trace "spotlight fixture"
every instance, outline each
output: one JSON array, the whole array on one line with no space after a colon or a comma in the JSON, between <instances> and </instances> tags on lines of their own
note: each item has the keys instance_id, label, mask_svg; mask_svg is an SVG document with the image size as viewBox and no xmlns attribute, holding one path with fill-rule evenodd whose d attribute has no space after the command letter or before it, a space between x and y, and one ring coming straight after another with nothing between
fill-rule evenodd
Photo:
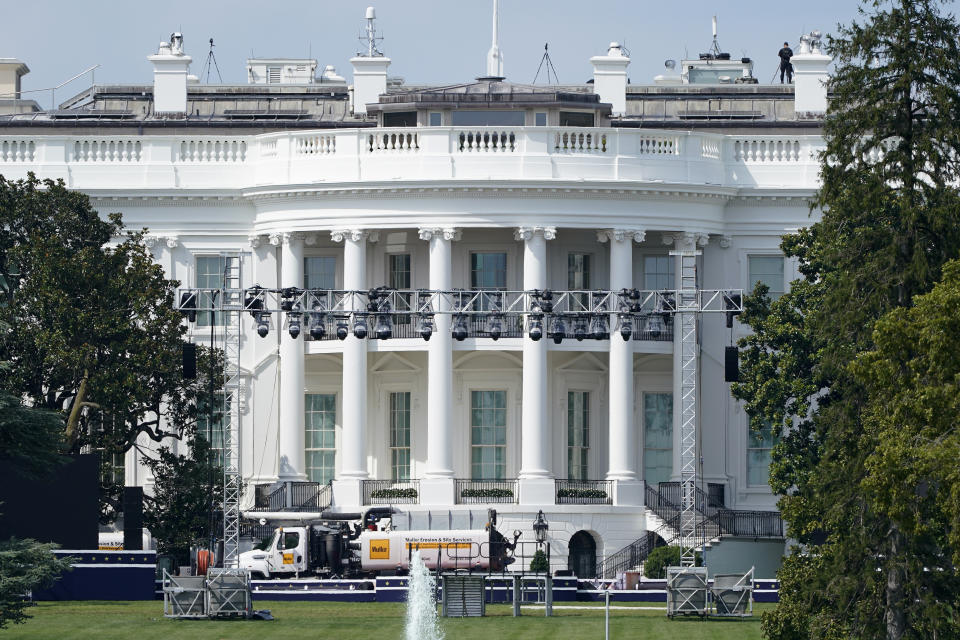
<instances>
[{"instance_id":1,"label":"spotlight fixture","mask_svg":"<svg viewBox=\"0 0 960 640\"><path fill-rule=\"evenodd\" d=\"M590 337L595 340L605 340L609 339L609 332L608 321L606 313L599 313L592 316L591 325Z\"/></svg>"},{"instance_id":2,"label":"spotlight fixture","mask_svg":"<svg viewBox=\"0 0 960 640\"><path fill-rule=\"evenodd\" d=\"M365 316L361 314L355 314L354 320L353 333L357 339L365 339L367 336L368 330Z\"/></svg>"},{"instance_id":3,"label":"spotlight fixture","mask_svg":"<svg viewBox=\"0 0 960 640\"><path fill-rule=\"evenodd\" d=\"M619 317L619 332L624 341L629 341L631 337L633 328L633 322L631 317L627 314L621 314Z\"/></svg>"},{"instance_id":4,"label":"spotlight fixture","mask_svg":"<svg viewBox=\"0 0 960 640\"><path fill-rule=\"evenodd\" d=\"M529 319L529 324L528 335L531 340L538 341L542 338L543 334L542 314L530 314Z\"/></svg>"},{"instance_id":5,"label":"spotlight fixture","mask_svg":"<svg viewBox=\"0 0 960 640\"><path fill-rule=\"evenodd\" d=\"M574 323L574 337L578 342L582 342L587 337L587 319L583 316L578 316Z\"/></svg>"},{"instance_id":6,"label":"spotlight fixture","mask_svg":"<svg viewBox=\"0 0 960 640\"><path fill-rule=\"evenodd\" d=\"M287 312L292 311L297 298L299 297L302 292L301 290L295 287L288 287L281 290L281 298L280 307L282 311Z\"/></svg>"},{"instance_id":7,"label":"spotlight fixture","mask_svg":"<svg viewBox=\"0 0 960 640\"><path fill-rule=\"evenodd\" d=\"M313 340L322 340L324 337L326 332L325 323L325 318L324 314L315 312L311 314L311 320L309 333Z\"/></svg>"},{"instance_id":8,"label":"spotlight fixture","mask_svg":"<svg viewBox=\"0 0 960 640\"><path fill-rule=\"evenodd\" d=\"M432 314L425 314L420 317L419 330L420 335L423 340L429 341L433 332L433 325Z\"/></svg>"},{"instance_id":9,"label":"spotlight fixture","mask_svg":"<svg viewBox=\"0 0 960 640\"><path fill-rule=\"evenodd\" d=\"M185 315L188 321L192 323L196 322L197 310L197 296L195 292L182 292L180 300L180 306L179 310Z\"/></svg>"},{"instance_id":10,"label":"spotlight fixture","mask_svg":"<svg viewBox=\"0 0 960 640\"><path fill-rule=\"evenodd\" d=\"M388 314L382 313L377 315L377 319L375 331L375 338L381 340L386 340L392 337L392 327L391 316Z\"/></svg>"},{"instance_id":11,"label":"spotlight fixture","mask_svg":"<svg viewBox=\"0 0 960 640\"><path fill-rule=\"evenodd\" d=\"M555 344L561 344L565 336L566 328L562 316L556 315L553 320L552 333L552 337Z\"/></svg>"},{"instance_id":12,"label":"spotlight fixture","mask_svg":"<svg viewBox=\"0 0 960 640\"><path fill-rule=\"evenodd\" d=\"M258 312L263 311L263 299L261 293L262 289L258 286L255 286L247 290L243 305L245 310L247 311L255 318L259 317Z\"/></svg>"},{"instance_id":13,"label":"spotlight fixture","mask_svg":"<svg viewBox=\"0 0 960 640\"><path fill-rule=\"evenodd\" d=\"M487 320L487 333L490 338L495 341L501 337L502 333L502 315L494 313L489 316Z\"/></svg>"},{"instance_id":14,"label":"spotlight fixture","mask_svg":"<svg viewBox=\"0 0 960 640\"><path fill-rule=\"evenodd\" d=\"M336 316L336 336L338 340L343 341L346 339L349 334L348 319L346 316Z\"/></svg>"},{"instance_id":15,"label":"spotlight fixture","mask_svg":"<svg viewBox=\"0 0 960 640\"><path fill-rule=\"evenodd\" d=\"M255 312L256 326L257 333L261 338L265 338L268 334L270 329L270 314L267 312L259 311Z\"/></svg>"},{"instance_id":16,"label":"spotlight fixture","mask_svg":"<svg viewBox=\"0 0 960 640\"><path fill-rule=\"evenodd\" d=\"M454 339L461 342L467 338L468 332L466 317L462 314L458 314L455 318L454 325L452 331L452 335Z\"/></svg>"},{"instance_id":17,"label":"spotlight fixture","mask_svg":"<svg viewBox=\"0 0 960 640\"><path fill-rule=\"evenodd\" d=\"M646 316L646 325L647 331L653 339L657 339L664 333L666 328L662 315L657 313Z\"/></svg>"},{"instance_id":18,"label":"spotlight fixture","mask_svg":"<svg viewBox=\"0 0 960 640\"><path fill-rule=\"evenodd\" d=\"M295 339L298 338L301 332L301 313L297 311L292 311L288 313L288 332L291 338Z\"/></svg>"}]
</instances>

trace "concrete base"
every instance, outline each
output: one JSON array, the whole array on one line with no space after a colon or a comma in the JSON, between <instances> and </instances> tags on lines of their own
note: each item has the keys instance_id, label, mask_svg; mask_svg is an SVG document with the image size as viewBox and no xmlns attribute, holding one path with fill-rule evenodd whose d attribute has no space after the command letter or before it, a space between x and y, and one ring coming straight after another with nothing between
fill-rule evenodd
<instances>
[{"instance_id":1,"label":"concrete base","mask_svg":"<svg viewBox=\"0 0 960 640\"><path fill-rule=\"evenodd\" d=\"M340 510L357 508L362 506L362 480L344 479L342 480L333 480L332 485L332 505Z\"/></svg>"},{"instance_id":2,"label":"concrete base","mask_svg":"<svg viewBox=\"0 0 960 640\"><path fill-rule=\"evenodd\" d=\"M519 504L524 505L553 505L555 502L555 483L554 479L548 478L530 478L519 480Z\"/></svg>"},{"instance_id":3,"label":"concrete base","mask_svg":"<svg viewBox=\"0 0 960 640\"><path fill-rule=\"evenodd\" d=\"M452 478L424 478L419 481L419 503L422 505L450 505L454 504L455 494L455 480Z\"/></svg>"},{"instance_id":4,"label":"concrete base","mask_svg":"<svg viewBox=\"0 0 960 640\"><path fill-rule=\"evenodd\" d=\"M642 506L644 503L644 483L638 480L630 481L619 480L614 482L613 494L613 504L619 506Z\"/></svg>"}]
</instances>

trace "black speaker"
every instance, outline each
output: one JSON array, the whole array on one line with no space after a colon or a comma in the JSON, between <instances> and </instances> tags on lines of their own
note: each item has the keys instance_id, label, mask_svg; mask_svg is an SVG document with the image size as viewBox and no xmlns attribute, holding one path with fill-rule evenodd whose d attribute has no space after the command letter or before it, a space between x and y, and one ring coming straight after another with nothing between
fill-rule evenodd
<instances>
[{"instance_id":1,"label":"black speaker","mask_svg":"<svg viewBox=\"0 0 960 640\"><path fill-rule=\"evenodd\" d=\"M739 382L739 376L738 347L734 346L727 346L725 349L725 382Z\"/></svg>"},{"instance_id":2,"label":"black speaker","mask_svg":"<svg viewBox=\"0 0 960 640\"><path fill-rule=\"evenodd\" d=\"M128 487L124 487L123 498L124 533L124 550L142 550L143 506L143 492L142 487Z\"/></svg>"},{"instance_id":3,"label":"black speaker","mask_svg":"<svg viewBox=\"0 0 960 640\"><path fill-rule=\"evenodd\" d=\"M197 353L196 344L192 343L184 342L182 346L182 365L183 377L189 380L196 379L197 375Z\"/></svg>"}]
</instances>

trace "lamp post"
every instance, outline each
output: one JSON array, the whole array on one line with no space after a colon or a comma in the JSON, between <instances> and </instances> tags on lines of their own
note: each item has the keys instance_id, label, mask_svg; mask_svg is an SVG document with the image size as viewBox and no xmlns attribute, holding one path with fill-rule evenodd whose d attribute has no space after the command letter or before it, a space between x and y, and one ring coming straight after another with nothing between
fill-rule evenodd
<instances>
[{"instance_id":1,"label":"lamp post","mask_svg":"<svg viewBox=\"0 0 960 640\"><path fill-rule=\"evenodd\" d=\"M539 510L536 519L533 524L533 528L538 548L542 546L546 541L547 532L549 528L549 525L545 518L542 510Z\"/></svg>"}]
</instances>

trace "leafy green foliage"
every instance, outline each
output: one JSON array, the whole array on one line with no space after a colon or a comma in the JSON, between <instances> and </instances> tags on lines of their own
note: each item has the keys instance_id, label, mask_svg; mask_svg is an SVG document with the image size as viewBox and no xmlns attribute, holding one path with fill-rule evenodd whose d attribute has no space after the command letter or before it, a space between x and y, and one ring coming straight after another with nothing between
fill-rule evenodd
<instances>
[{"instance_id":1,"label":"leafy green foliage","mask_svg":"<svg viewBox=\"0 0 960 640\"><path fill-rule=\"evenodd\" d=\"M57 545L42 543L28 539L11 539L0 542L0 630L11 624L24 623L30 617L25 610L29 603L23 596L31 591L50 586L59 575L70 568L69 560L55 558L52 551Z\"/></svg>"},{"instance_id":2,"label":"leafy green foliage","mask_svg":"<svg viewBox=\"0 0 960 640\"><path fill-rule=\"evenodd\" d=\"M952 554L887 503L877 502L879 485L913 478L907 470L918 461L903 459L904 471L876 463L886 446L873 425L876 381L857 369L857 357L876 348L876 323L892 310L908 307L940 278L945 263L960 252L960 194L957 190L960 144L960 73L957 23L932 0L874 1L862 9L863 20L842 28L828 43L837 68L831 86L833 96L824 126L826 148L822 158L822 186L814 202L823 219L782 242L784 254L797 259L802 276L783 297L771 302L760 287L746 301L742 319L755 333L741 341L741 381L732 390L744 402L754 430L769 422L787 431L772 453L771 486L778 494L790 535L807 546L781 570L781 605L764 619L764 630L772 638L864 638L947 637L958 635L952 612L958 603L944 590L952 578L932 568L946 565L936 554ZM929 619L934 601L940 602L936 624Z\"/></svg>"},{"instance_id":3,"label":"leafy green foliage","mask_svg":"<svg viewBox=\"0 0 960 640\"><path fill-rule=\"evenodd\" d=\"M144 456L143 461L150 470L155 479L154 496L145 496L144 523L156 540L159 553L173 554L180 564L188 564L190 546L198 541L206 542L209 536L212 510L214 518L214 526L218 527L223 523L220 515L222 507L223 483L222 468L212 462L212 451L205 439L198 437L193 439L189 455L177 455L164 446L150 456Z\"/></svg>"},{"instance_id":4,"label":"leafy green foliage","mask_svg":"<svg viewBox=\"0 0 960 640\"><path fill-rule=\"evenodd\" d=\"M145 438L159 443L181 437L196 422L197 408L220 384L211 389L207 379L185 380L182 375L181 346L185 330L181 315L174 310L173 291L177 283L166 279L143 242L143 232L127 233L118 213L102 220L84 194L68 191L61 181L39 180L31 174L26 180L11 182L0 177L0 318L10 329L0 335L0 361L9 361L10 369L0 380L0 387L14 396L26 398L31 405L58 413L65 418L64 441L66 451L76 452L85 446L102 450L104 459L130 449ZM103 486L103 516L108 519L119 504L119 486ZM212 369L200 361L199 370L204 374Z\"/></svg>"},{"instance_id":5,"label":"leafy green foliage","mask_svg":"<svg viewBox=\"0 0 960 640\"><path fill-rule=\"evenodd\" d=\"M529 572L542 573L549 572L549 562L545 553L542 549L537 549L532 558L529 565Z\"/></svg>"},{"instance_id":6,"label":"leafy green foliage","mask_svg":"<svg viewBox=\"0 0 960 640\"><path fill-rule=\"evenodd\" d=\"M63 438L63 418L55 412L23 406L20 400L9 394L0 391L0 464L11 465L26 475L36 478L42 477L66 460L60 453Z\"/></svg>"}]
</instances>

